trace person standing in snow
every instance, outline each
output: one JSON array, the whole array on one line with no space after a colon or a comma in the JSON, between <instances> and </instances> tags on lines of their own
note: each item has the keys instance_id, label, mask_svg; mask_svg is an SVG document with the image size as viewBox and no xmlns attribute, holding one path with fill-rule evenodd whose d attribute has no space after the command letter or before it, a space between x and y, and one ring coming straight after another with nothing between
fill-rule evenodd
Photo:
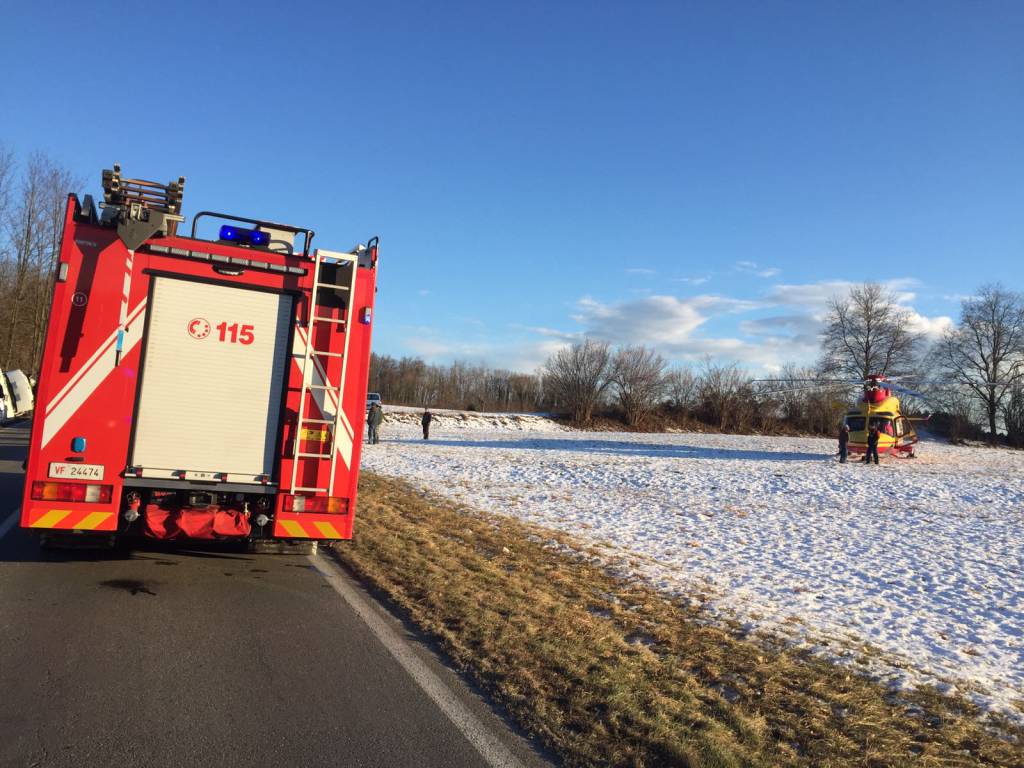
<instances>
[{"instance_id":1,"label":"person standing in snow","mask_svg":"<svg viewBox=\"0 0 1024 768\"><path fill-rule=\"evenodd\" d=\"M423 432L423 440L429 440L429 433L430 425L434 417L429 410L425 408L421 421Z\"/></svg>"},{"instance_id":2,"label":"person standing in snow","mask_svg":"<svg viewBox=\"0 0 1024 768\"><path fill-rule=\"evenodd\" d=\"M846 463L848 452L848 445L850 429L848 424L843 424L840 430L838 441L839 443L839 457L840 463Z\"/></svg>"},{"instance_id":3,"label":"person standing in snow","mask_svg":"<svg viewBox=\"0 0 1024 768\"><path fill-rule=\"evenodd\" d=\"M867 442L867 450L863 461L870 464L872 457L874 458L874 462L877 466L879 462L878 445L880 433L877 426L872 426L868 433Z\"/></svg>"},{"instance_id":4,"label":"person standing in snow","mask_svg":"<svg viewBox=\"0 0 1024 768\"><path fill-rule=\"evenodd\" d=\"M382 409L379 403L374 403L369 410L367 418L369 443L374 444L379 443L379 428L383 418L383 414Z\"/></svg>"}]
</instances>

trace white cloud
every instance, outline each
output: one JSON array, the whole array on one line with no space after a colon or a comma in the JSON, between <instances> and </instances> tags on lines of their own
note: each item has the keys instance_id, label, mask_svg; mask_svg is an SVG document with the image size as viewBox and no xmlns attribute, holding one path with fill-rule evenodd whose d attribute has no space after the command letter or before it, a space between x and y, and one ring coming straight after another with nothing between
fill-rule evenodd
<instances>
[{"instance_id":1,"label":"white cloud","mask_svg":"<svg viewBox=\"0 0 1024 768\"><path fill-rule=\"evenodd\" d=\"M565 343L571 343L581 339L583 334L576 332L571 332L544 327L530 326L511 326L515 328L521 327L525 330L544 336L560 340Z\"/></svg>"},{"instance_id":2,"label":"white cloud","mask_svg":"<svg viewBox=\"0 0 1024 768\"><path fill-rule=\"evenodd\" d=\"M976 296L968 294L946 294L941 297L945 301L953 303L960 304L966 301L971 301L977 298Z\"/></svg>"},{"instance_id":3,"label":"white cloud","mask_svg":"<svg viewBox=\"0 0 1024 768\"><path fill-rule=\"evenodd\" d=\"M710 276L702 276L698 277L687 277L673 278L672 282L678 282L696 286L702 285L706 283L711 279Z\"/></svg>"},{"instance_id":4,"label":"white cloud","mask_svg":"<svg viewBox=\"0 0 1024 768\"><path fill-rule=\"evenodd\" d=\"M579 313L572 318L585 327L586 334L615 343L644 343L667 346L682 344L689 340L690 335L713 315L745 311L755 306L753 302L711 295L682 299L673 296L659 295L613 304L603 304L591 298L583 298L578 302Z\"/></svg>"},{"instance_id":5,"label":"white cloud","mask_svg":"<svg viewBox=\"0 0 1024 768\"><path fill-rule=\"evenodd\" d=\"M629 274L642 275L650 276L656 274L655 270L647 268L628 268L624 271Z\"/></svg>"},{"instance_id":6,"label":"white cloud","mask_svg":"<svg viewBox=\"0 0 1024 768\"><path fill-rule=\"evenodd\" d=\"M760 336L778 336L782 334L787 334L795 338L803 340L816 340L821 329L823 318L819 315L806 313L798 314L777 315L742 321L740 325L741 332L747 335Z\"/></svg>"},{"instance_id":7,"label":"white cloud","mask_svg":"<svg viewBox=\"0 0 1024 768\"><path fill-rule=\"evenodd\" d=\"M814 311L823 312L827 307L830 299L847 295L851 290L863 283L843 280L832 280L801 284L776 284L766 297L767 302L783 305L808 307ZM919 283L913 278L899 278L881 282L882 287L894 294L897 305L906 305L915 300L916 294L911 289Z\"/></svg>"},{"instance_id":8,"label":"white cloud","mask_svg":"<svg viewBox=\"0 0 1024 768\"><path fill-rule=\"evenodd\" d=\"M954 325L952 318L945 316L930 317L924 316L912 310L910 316L910 327L914 332L922 334L929 341L935 341L939 339L945 331Z\"/></svg>"},{"instance_id":9,"label":"white cloud","mask_svg":"<svg viewBox=\"0 0 1024 768\"><path fill-rule=\"evenodd\" d=\"M403 339L404 344L416 354L423 357L427 360L448 356L453 352L454 348L452 345L439 341L416 336Z\"/></svg>"},{"instance_id":10,"label":"white cloud","mask_svg":"<svg viewBox=\"0 0 1024 768\"><path fill-rule=\"evenodd\" d=\"M446 334L436 327L406 327L408 334L401 339L404 347L431 364L445 364L458 360L521 372L531 373L536 371L552 353L580 339L583 335L539 327L528 327L514 326L514 328L539 334L546 337L542 339L520 338L505 341L485 340L443 340Z\"/></svg>"},{"instance_id":11,"label":"white cloud","mask_svg":"<svg viewBox=\"0 0 1024 768\"><path fill-rule=\"evenodd\" d=\"M426 296L430 294L430 290L428 289L419 289L417 293L418 293L419 296Z\"/></svg>"},{"instance_id":12,"label":"white cloud","mask_svg":"<svg viewBox=\"0 0 1024 768\"><path fill-rule=\"evenodd\" d=\"M764 268L752 261L742 260L735 263L734 267L736 271L752 274L765 278L777 276L780 272L780 269L773 267Z\"/></svg>"},{"instance_id":13,"label":"white cloud","mask_svg":"<svg viewBox=\"0 0 1024 768\"><path fill-rule=\"evenodd\" d=\"M530 373L535 372L555 352L569 344L564 341L548 340L539 342L523 342L517 343L503 349L500 357L492 360L496 366L519 372Z\"/></svg>"},{"instance_id":14,"label":"white cloud","mask_svg":"<svg viewBox=\"0 0 1024 768\"><path fill-rule=\"evenodd\" d=\"M647 344L673 360L698 361L708 356L752 366L773 368L779 353L773 341L767 344L762 340L751 342L739 338L699 336L698 332L707 321L716 317L746 312L759 307L756 302L714 295L705 295L689 298L661 295L607 304L588 297L580 300L577 314L572 317L583 327L583 335L617 344Z\"/></svg>"},{"instance_id":15,"label":"white cloud","mask_svg":"<svg viewBox=\"0 0 1024 768\"><path fill-rule=\"evenodd\" d=\"M847 294L856 284L848 281L823 281L815 283L799 284L778 284L769 293L766 298L769 303L786 306L793 306L804 307L817 312L823 311L831 298Z\"/></svg>"}]
</instances>

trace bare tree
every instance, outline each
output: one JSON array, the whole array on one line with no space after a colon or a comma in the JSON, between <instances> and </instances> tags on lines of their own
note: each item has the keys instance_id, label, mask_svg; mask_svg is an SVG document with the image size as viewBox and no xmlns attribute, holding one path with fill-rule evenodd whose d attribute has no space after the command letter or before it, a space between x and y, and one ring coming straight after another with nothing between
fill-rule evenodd
<instances>
[{"instance_id":1,"label":"bare tree","mask_svg":"<svg viewBox=\"0 0 1024 768\"><path fill-rule=\"evenodd\" d=\"M0 325L4 330L0 355L0 362L5 368L20 367L29 371L37 370L42 351L52 292L54 273L59 252L67 193L75 184L69 173L44 155L37 153L29 157L17 186L12 179L10 155L0 151L0 278Z\"/></svg>"},{"instance_id":2,"label":"bare tree","mask_svg":"<svg viewBox=\"0 0 1024 768\"><path fill-rule=\"evenodd\" d=\"M30 308L26 306L32 265L38 261L43 229L45 225L44 204L45 162L41 156L35 155L30 160L26 169L20 192L5 221L11 245L11 263L5 271L6 280L4 302L6 310L3 367L9 369L16 358L15 345L25 340L24 317Z\"/></svg>"},{"instance_id":3,"label":"bare tree","mask_svg":"<svg viewBox=\"0 0 1024 768\"><path fill-rule=\"evenodd\" d=\"M778 377L755 389L762 408L762 418L768 413L775 413L783 423L798 431L820 434L832 434L838 427L842 414L848 407L852 394L844 385L817 384L813 381L822 377L819 370L787 364L782 369Z\"/></svg>"},{"instance_id":4,"label":"bare tree","mask_svg":"<svg viewBox=\"0 0 1024 768\"><path fill-rule=\"evenodd\" d=\"M11 189L13 182L15 165L13 153L0 143L0 223L6 221L7 211L11 194ZM0 259L7 255L4 250L0 250ZM0 239L0 249L6 244Z\"/></svg>"},{"instance_id":5,"label":"bare tree","mask_svg":"<svg viewBox=\"0 0 1024 768\"><path fill-rule=\"evenodd\" d=\"M560 350L549 357L543 368L545 388L554 402L567 408L576 423L585 425L591 422L594 410L610 384L611 354L607 343L589 339Z\"/></svg>"},{"instance_id":6,"label":"bare tree","mask_svg":"<svg viewBox=\"0 0 1024 768\"><path fill-rule=\"evenodd\" d=\"M997 439L997 422L1001 408L1014 387L1024 384L1024 297L997 284L982 286L977 296L962 302L959 326L947 331L937 346L936 353L941 367L952 384L964 388L982 406L987 418L990 442L995 443Z\"/></svg>"},{"instance_id":7,"label":"bare tree","mask_svg":"<svg viewBox=\"0 0 1024 768\"><path fill-rule=\"evenodd\" d=\"M699 382L698 396L699 400L698 411L701 420L721 431L729 429L744 431L750 427L755 411L755 400L750 378L735 364L715 364L709 359L704 362Z\"/></svg>"},{"instance_id":8,"label":"bare tree","mask_svg":"<svg viewBox=\"0 0 1024 768\"><path fill-rule=\"evenodd\" d=\"M896 297L877 283L866 283L852 289L847 297L834 297L830 300L825 329L822 336L824 358L822 368L824 373L857 379L864 379L873 374L893 375L912 372L922 337L911 329L911 312L896 305Z\"/></svg>"},{"instance_id":9,"label":"bare tree","mask_svg":"<svg viewBox=\"0 0 1024 768\"><path fill-rule=\"evenodd\" d=\"M1024 385L1015 385L1010 391L1002 410L1002 416L1009 444L1015 447L1024 447Z\"/></svg>"},{"instance_id":10,"label":"bare tree","mask_svg":"<svg viewBox=\"0 0 1024 768\"><path fill-rule=\"evenodd\" d=\"M661 356L654 351L643 346L627 346L619 349L615 354L612 361L610 378L615 387L616 395L628 425L635 426L660 405L660 401L666 390L665 371L667 363Z\"/></svg>"},{"instance_id":11,"label":"bare tree","mask_svg":"<svg viewBox=\"0 0 1024 768\"><path fill-rule=\"evenodd\" d=\"M695 408L697 400L698 382L691 368L669 370L665 377L666 393L670 407L681 413L688 413Z\"/></svg>"}]
</instances>

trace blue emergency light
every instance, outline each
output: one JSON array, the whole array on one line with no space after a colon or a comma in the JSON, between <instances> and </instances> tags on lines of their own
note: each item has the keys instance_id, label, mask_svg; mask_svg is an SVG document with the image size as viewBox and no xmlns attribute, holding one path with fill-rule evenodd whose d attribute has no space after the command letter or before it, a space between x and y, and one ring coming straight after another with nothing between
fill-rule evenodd
<instances>
[{"instance_id":1,"label":"blue emergency light","mask_svg":"<svg viewBox=\"0 0 1024 768\"><path fill-rule=\"evenodd\" d=\"M268 245L270 240L270 234L263 231L238 227L231 225L224 225L220 227L219 236L219 240L236 243L241 245L262 246Z\"/></svg>"}]
</instances>

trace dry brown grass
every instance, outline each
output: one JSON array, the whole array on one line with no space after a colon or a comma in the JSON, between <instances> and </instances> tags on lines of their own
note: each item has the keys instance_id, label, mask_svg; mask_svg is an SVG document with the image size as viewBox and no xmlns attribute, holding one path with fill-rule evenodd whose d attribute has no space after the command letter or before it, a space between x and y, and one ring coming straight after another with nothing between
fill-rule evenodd
<instances>
[{"instance_id":1,"label":"dry brown grass","mask_svg":"<svg viewBox=\"0 0 1024 768\"><path fill-rule=\"evenodd\" d=\"M470 673L529 732L537 736L571 765L800 766L1024 766L1024 731L990 718L985 724L971 704L925 689L897 698L880 685L815 657L705 623L699 611L671 601L644 585L622 581L591 562L568 537L506 518L488 516L421 493L403 483L363 473L356 540L335 549L343 562L389 595L416 625L437 638L455 663Z\"/></svg>"}]
</instances>

